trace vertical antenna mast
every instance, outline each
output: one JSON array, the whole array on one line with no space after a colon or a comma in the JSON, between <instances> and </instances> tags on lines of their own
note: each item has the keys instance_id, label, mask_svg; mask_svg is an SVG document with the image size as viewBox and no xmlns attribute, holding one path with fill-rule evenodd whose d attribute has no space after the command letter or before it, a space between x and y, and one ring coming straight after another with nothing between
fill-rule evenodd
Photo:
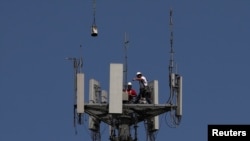
<instances>
[{"instance_id":1,"label":"vertical antenna mast","mask_svg":"<svg viewBox=\"0 0 250 141\"><path fill-rule=\"evenodd\" d=\"M124 82L123 86L124 84L124 89L126 89L127 79L127 74L128 70L127 59L128 58L127 55L127 44L130 42L127 40L127 36L125 31L124 47L124 58L125 56L124 60L125 58L124 63L124 72L123 70L124 74L124 80L123 84Z\"/></svg>"},{"instance_id":2,"label":"vertical antenna mast","mask_svg":"<svg viewBox=\"0 0 250 141\"><path fill-rule=\"evenodd\" d=\"M83 57L80 55L81 56L79 60L79 72L82 72L83 64ZM84 52L82 50L82 45L80 45L80 53Z\"/></svg>"},{"instance_id":3,"label":"vertical antenna mast","mask_svg":"<svg viewBox=\"0 0 250 141\"><path fill-rule=\"evenodd\" d=\"M170 92L170 96L168 102L168 103L173 104L172 101L173 103L173 99L175 92L175 75L173 71L175 70L173 70L174 68L174 56L173 41L173 18L172 20L173 11L171 7L170 12L170 24L169 22L170 30L170 55L169 70L169 82Z\"/></svg>"},{"instance_id":4,"label":"vertical antenna mast","mask_svg":"<svg viewBox=\"0 0 250 141\"><path fill-rule=\"evenodd\" d=\"M173 15L173 11L174 10L170 9L170 45L171 49L170 52L170 56L169 73L169 79L170 95L168 103L172 105L173 104L175 104L177 107L176 111L175 116L172 117L174 122L174 125L179 125L180 123L181 118L182 114L182 83L183 79L181 75L177 74L177 73L178 72L173 72L175 68L175 71L177 70L176 69L174 65L174 58L173 41L173 21L172 17Z\"/></svg>"},{"instance_id":5,"label":"vertical antenna mast","mask_svg":"<svg viewBox=\"0 0 250 141\"><path fill-rule=\"evenodd\" d=\"M174 63L174 57L173 42L173 22L172 15L173 11L174 10L170 9L170 24L169 22L170 30L170 49L171 47L170 52L170 57L169 72L170 74L173 73Z\"/></svg>"},{"instance_id":6,"label":"vertical antenna mast","mask_svg":"<svg viewBox=\"0 0 250 141\"><path fill-rule=\"evenodd\" d=\"M93 0L93 18L94 18L93 23L95 26L95 20L96 8L96 4L95 0Z\"/></svg>"}]
</instances>

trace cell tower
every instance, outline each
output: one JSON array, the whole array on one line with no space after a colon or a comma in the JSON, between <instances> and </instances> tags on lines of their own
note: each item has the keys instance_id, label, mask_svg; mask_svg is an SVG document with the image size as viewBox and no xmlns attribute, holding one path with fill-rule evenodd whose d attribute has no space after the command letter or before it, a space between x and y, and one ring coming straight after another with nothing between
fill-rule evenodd
<instances>
[{"instance_id":1,"label":"cell tower","mask_svg":"<svg viewBox=\"0 0 250 141\"><path fill-rule=\"evenodd\" d=\"M170 95L169 99L167 103L171 105L177 105L177 109L174 111L170 111L176 113L174 114L170 114L173 119L174 122L172 123L175 123L170 126L174 126L179 125L182 115L182 79L183 79L181 75L177 74L177 70L175 66L174 57L173 40L174 35L173 30L173 11L174 10L170 9L170 24L169 22L170 29L170 54L169 71L169 79Z\"/></svg>"},{"instance_id":2,"label":"cell tower","mask_svg":"<svg viewBox=\"0 0 250 141\"><path fill-rule=\"evenodd\" d=\"M169 74L169 80L170 94L168 102L160 105L158 98L158 80L149 81L149 85L152 104L128 103L128 94L124 91L123 91L125 79L127 80L127 72L126 51L125 54L125 63L110 63L109 70L110 68L109 79L109 91L105 90L102 90L100 83L93 78L89 80L89 102L85 103L84 100L84 75L81 71L82 63L82 59L72 58L66 58L69 60L73 60L74 68L75 87L74 118L74 124L76 120L79 125L83 124L81 118L83 114L89 114L89 129L91 132L92 141L101 141L100 129L101 123L107 124L110 128L109 137L109 141L136 141L139 139L138 134L138 123L144 122L146 129L146 135L147 141L156 141L155 135L159 129L159 115L166 113L176 113L171 116L174 119L171 125L179 125L182 114L182 76L174 72L175 67L174 62L173 39L173 28L172 30L173 23L172 16L173 12L171 8L170 13L170 51ZM128 42L125 34L125 49Z\"/></svg>"}]
</instances>

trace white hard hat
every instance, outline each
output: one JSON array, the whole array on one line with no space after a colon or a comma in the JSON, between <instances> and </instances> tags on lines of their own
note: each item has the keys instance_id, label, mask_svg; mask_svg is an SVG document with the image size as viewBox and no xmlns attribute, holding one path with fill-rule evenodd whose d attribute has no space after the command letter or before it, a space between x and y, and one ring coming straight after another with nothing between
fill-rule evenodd
<instances>
[{"instance_id":1,"label":"white hard hat","mask_svg":"<svg viewBox=\"0 0 250 141\"><path fill-rule=\"evenodd\" d=\"M136 75L143 74L141 72L137 72Z\"/></svg>"},{"instance_id":2,"label":"white hard hat","mask_svg":"<svg viewBox=\"0 0 250 141\"><path fill-rule=\"evenodd\" d=\"M132 85L131 81L130 83L129 81L127 85Z\"/></svg>"}]
</instances>

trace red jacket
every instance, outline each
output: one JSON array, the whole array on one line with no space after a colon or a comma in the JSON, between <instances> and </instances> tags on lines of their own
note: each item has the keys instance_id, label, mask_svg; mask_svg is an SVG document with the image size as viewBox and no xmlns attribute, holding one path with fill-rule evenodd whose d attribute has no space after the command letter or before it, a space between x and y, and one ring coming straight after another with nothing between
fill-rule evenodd
<instances>
[{"instance_id":1,"label":"red jacket","mask_svg":"<svg viewBox=\"0 0 250 141\"><path fill-rule=\"evenodd\" d=\"M127 89L126 92L128 93L129 97L129 101L133 99L133 97L137 96L137 94L135 90L133 89Z\"/></svg>"}]
</instances>

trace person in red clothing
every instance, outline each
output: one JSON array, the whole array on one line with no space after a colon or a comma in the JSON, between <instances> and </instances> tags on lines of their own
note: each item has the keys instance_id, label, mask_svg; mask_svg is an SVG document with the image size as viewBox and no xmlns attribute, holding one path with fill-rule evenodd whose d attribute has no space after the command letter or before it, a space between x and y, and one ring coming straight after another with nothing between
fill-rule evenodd
<instances>
[{"instance_id":1,"label":"person in red clothing","mask_svg":"<svg viewBox=\"0 0 250 141\"><path fill-rule=\"evenodd\" d=\"M134 103L134 99L137 95L136 91L132 88L132 83L130 82L128 82L126 92L127 93L129 97L128 96L129 103Z\"/></svg>"}]
</instances>

